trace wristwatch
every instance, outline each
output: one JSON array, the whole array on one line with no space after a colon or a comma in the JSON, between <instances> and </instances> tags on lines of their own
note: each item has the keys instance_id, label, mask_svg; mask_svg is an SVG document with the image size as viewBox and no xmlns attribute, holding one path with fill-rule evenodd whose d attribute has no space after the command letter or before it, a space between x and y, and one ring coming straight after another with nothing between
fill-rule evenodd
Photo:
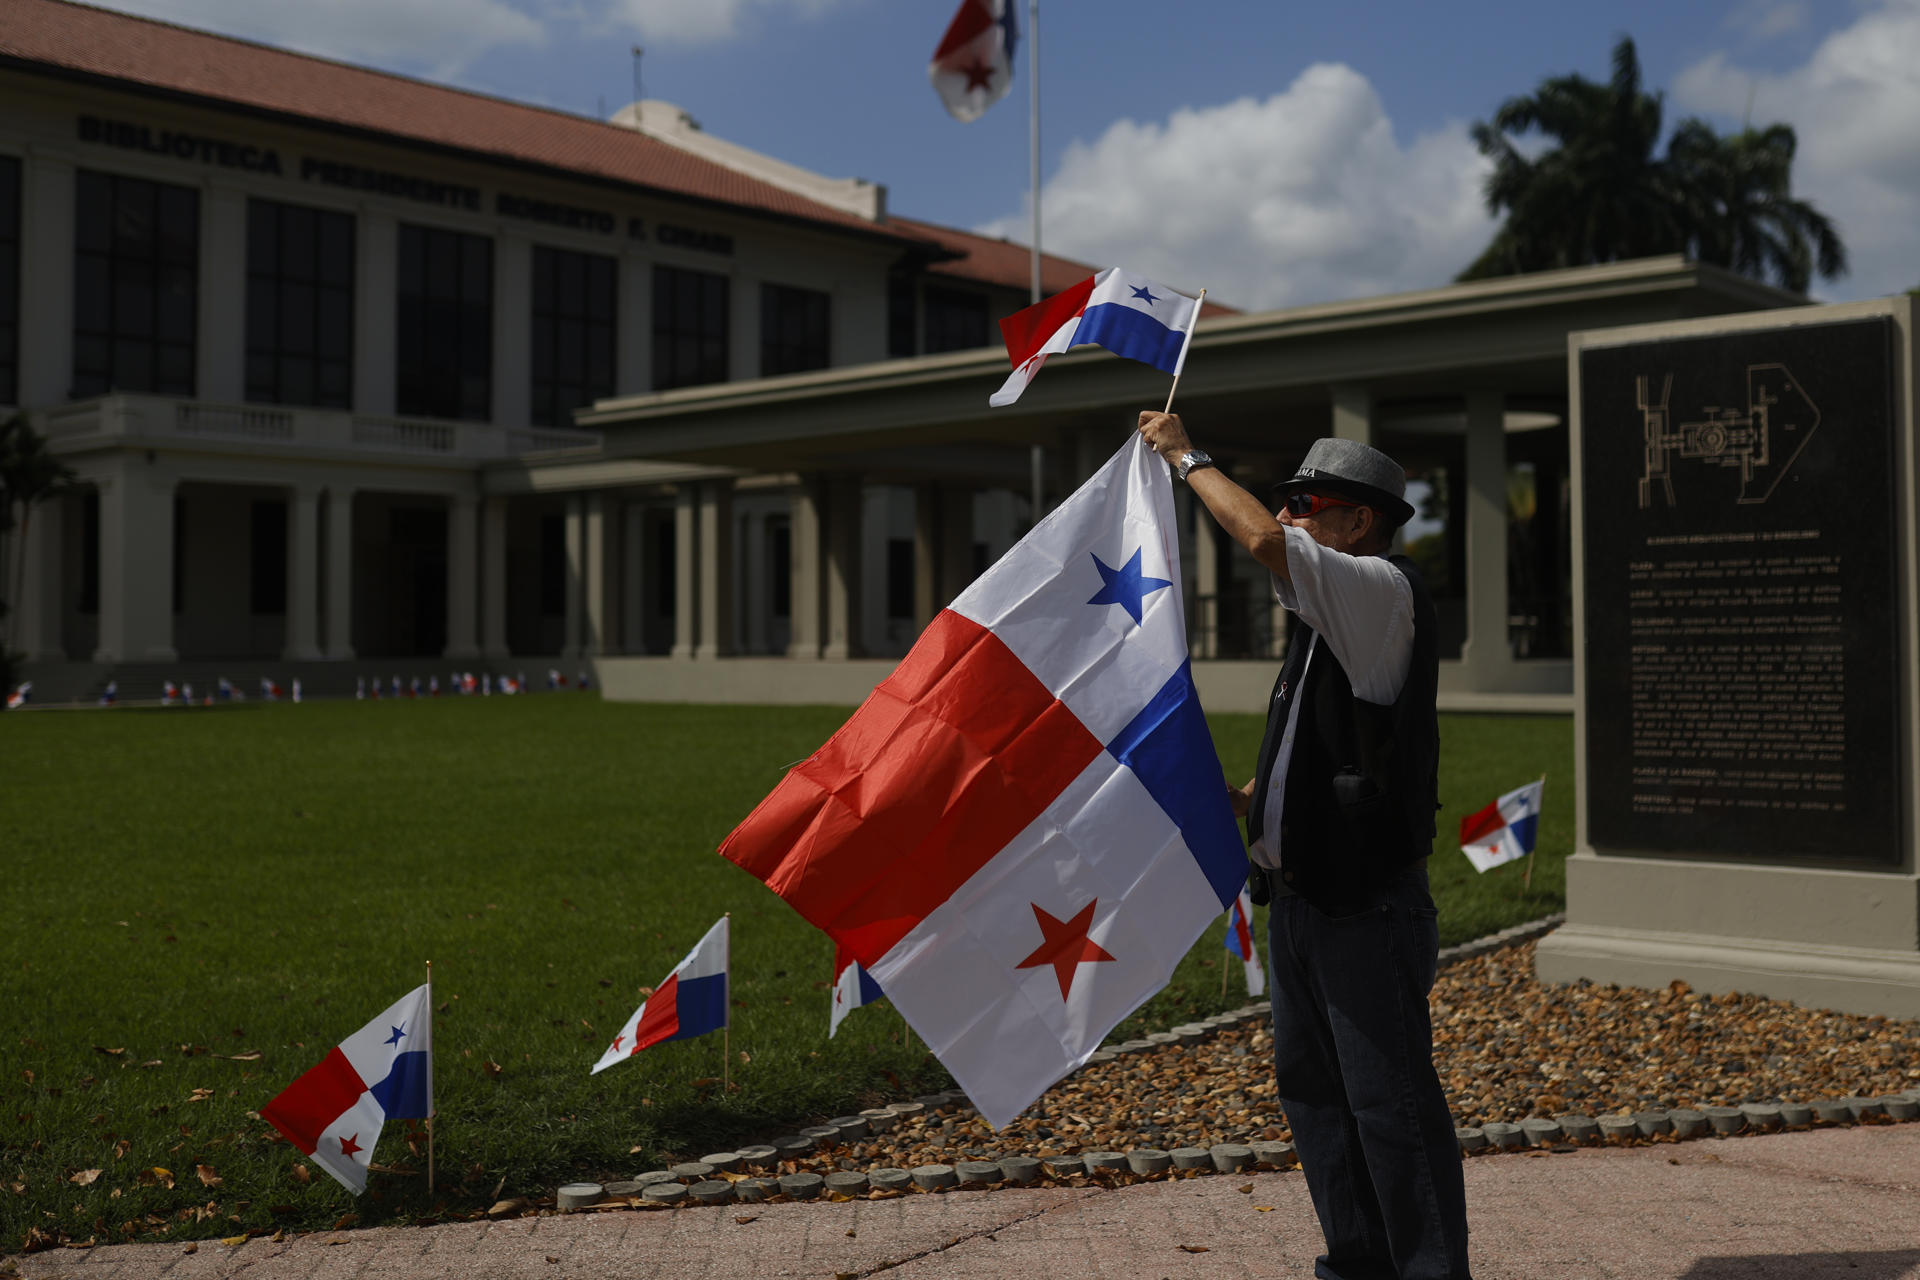
<instances>
[{"instance_id":1,"label":"wristwatch","mask_svg":"<svg viewBox=\"0 0 1920 1280\"><path fill-rule=\"evenodd\" d=\"M1208 453L1198 449L1191 449L1183 454L1177 463L1176 472L1179 480L1186 481L1193 470L1215 466L1214 461Z\"/></svg>"}]
</instances>

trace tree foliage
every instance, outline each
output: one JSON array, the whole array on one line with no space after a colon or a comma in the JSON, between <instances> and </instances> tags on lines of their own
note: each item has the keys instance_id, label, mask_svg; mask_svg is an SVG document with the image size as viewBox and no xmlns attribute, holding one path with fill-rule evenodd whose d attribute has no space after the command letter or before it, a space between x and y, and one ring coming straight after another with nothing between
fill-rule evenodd
<instances>
[{"instance_id":1,"label":"tree foliage","mask_svg":"<svg viewBox=\"0 0 1920 1280\"><path fill-rule=\"evenodd\" d=\"M1792 197L1790 177L1797 137L1784 123L1723 136L1695 117L1682 121L1660 156L1664 96L1645 90L1635 47L1625 36L1613 48L1611 77L1603 84L1572 74L1544 79L1531 94L1507 99L1489 122L1475 123L1471 136L1493 165L1483 189L1488 208L1506 219L1488 247L1458 278L1468 280L1678 252L1804 293L1815 271L1828 280L1846 272L1846 251L1831 223L1810 202ZM1531 155L1515 141L1538 134L1550 143Z\"/></svg>"},{"instance_id":2,"label":"tree foliage","mask_svg":"<svg viewBox=\"0 0 1920 1280\"><path fill-rule=\"evenodd\" d=\"M5 599L0 601L0 620L4 620L8 611L5 601L14 599L24 575L26 537L33 507L74 487L76 474L51 453L43 436L36 432L24 413L16 413L0 423L0 534L7 535L13 547L12 572L4 583ZM5 652L7 645L0 642L0 654Z\"/></svg>"}]
</instances>

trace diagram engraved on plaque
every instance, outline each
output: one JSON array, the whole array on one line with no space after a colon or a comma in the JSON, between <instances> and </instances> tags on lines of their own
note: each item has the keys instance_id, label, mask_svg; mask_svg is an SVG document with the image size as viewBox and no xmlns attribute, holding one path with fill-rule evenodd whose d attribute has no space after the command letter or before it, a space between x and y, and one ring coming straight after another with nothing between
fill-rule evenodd
<instances>
[{"instance_id":1,"label":"diagram engraved on plaque","mask_svg":"<svg viewBox=\"0 0 1920 1280\"><path fill-rule=\"evenodd\" d=\"M1644 421L1643 475L1638 482L1638 507L1648 510L1658 492L1668 508L1677 504L1671 476L1673 459L1696 460L1707 466L1740 470L1738 504L1766 503L1819 426L1820 410L1783 363L1749 365L1746 371L1747 401L1745 409L1704 406L1700 420L1673 424L1668 405L1673 374L1663 376L1657 401L1651 394L1651 376L1636 376L1636 402Z\"/></svg>"}]
</instances>

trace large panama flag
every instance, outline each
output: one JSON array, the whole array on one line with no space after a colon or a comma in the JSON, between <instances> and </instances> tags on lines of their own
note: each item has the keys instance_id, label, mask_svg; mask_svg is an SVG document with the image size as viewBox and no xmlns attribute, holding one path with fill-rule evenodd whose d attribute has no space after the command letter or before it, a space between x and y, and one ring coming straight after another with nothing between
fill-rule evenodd
<instances>
[{"instance_id":1,"label":"large panama flag","mask_svg":"<svg viewBox=\"0 0 1920 1280\"><path fill-rule=\"evenodd\" d=\"M1105 1033L1167 982L1177 961L1238 893L1247 863L1189 670L1169 470L1137 437L933 621L901 665L825 745L794 769L723 844L720 852L764 881L866 968L992 1124L1002 1126L1096 1050Z\"/></svg>"},{"instance_id":2,"label":"large panama flag","mask_svg":"<svg viewBox=\"0 0 1920 1280\"><path fill-rule=\"evenodd\" d=\"M433 1115L432 1088L431 984L424 984L406 995L352 1035L260 1110L260 1114L306 1155L355 1195L364 1191L374 1148L386 1118L428 1119Z\"/></svg>"}]
</instances>

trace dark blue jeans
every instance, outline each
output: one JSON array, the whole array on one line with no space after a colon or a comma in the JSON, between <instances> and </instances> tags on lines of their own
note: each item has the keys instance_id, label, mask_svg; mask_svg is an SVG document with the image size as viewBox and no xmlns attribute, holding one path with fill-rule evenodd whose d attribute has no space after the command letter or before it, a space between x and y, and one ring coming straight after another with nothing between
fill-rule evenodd
<instances>
[{"instance_id":1,"label":"dark blue jeans","mask_svg":"<svg viewBox=\"0 0 1920 1280\"><path fill-rule=\"evenodd\" d=\"M1351 915L1329 917L1299 897L1275 898L1270 909L1270 948L1277 1085L1328 1250L1316 1262L1315 1275L1327 1280L1465 1280L1469 1276L1464 1184L1453 1121L1433 1065L1428 996L1436 975L1439 931L1423 865L1417 865L1389 886L1377 904Z\"/></svg>"}]
</instances>

